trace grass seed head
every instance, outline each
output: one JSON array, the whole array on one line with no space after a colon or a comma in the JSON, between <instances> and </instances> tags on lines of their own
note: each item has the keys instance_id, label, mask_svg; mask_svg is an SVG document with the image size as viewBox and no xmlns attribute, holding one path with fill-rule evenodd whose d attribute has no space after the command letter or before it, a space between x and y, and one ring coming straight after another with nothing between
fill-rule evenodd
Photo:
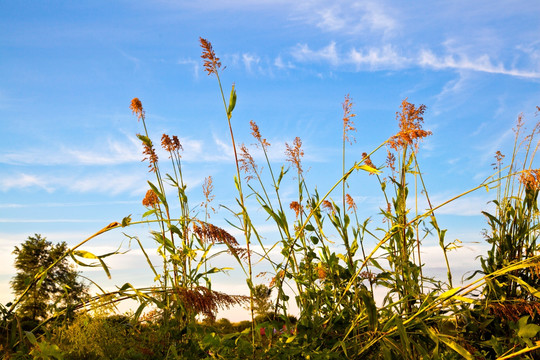
<instances>
[{"instance_id":1,"label":"grass seed head","mask_svg":"<svg viewBox=\"0 0 540 360\"><path fill-rule=\"evenodd\" d=\"M295 213L297 219L298 218L302 209L301 205L296 201L292 201L289 206L291 210L292 209Z\"/></svg>"},{"instance_id":2,"label":"grass seed head","mask_svg":"<svg viewBox=\"0 0 540 360\"><path fill-rule=\"evenodd\" d=\"M258 125L252 120L250 120L250 126L252 131L251 133L258 142L263 149L263 150L267 150L265 149L270 146L270 143L265 139L261 136Z\"/></svg>"},{"instance_id":3,"label":"grass seed head","mask_svg":"<svg viewBox=\"0 0 540 360\"><path fill-rule=\"evenodd\" d=\"M414 146L415 152L418 148L418 141L432 134L431 131L422 130L422 125L424 121L423 117L426 107L424 104L416 108L414 104L408 103L407 98L402 101L401 107L402 111L396 113L396 119L398 119L400 131L389 139L389 146L395 150L398 151L409 146Z\"/></svg>"},{"instance_id":4,"label":"grass seed head","mask_svg":"<svg viewBox=\"0 0 540 360\"><path fill-rule=\"evenodd\" d=\"M353 104L352 100L348 94L347 94L344 101L342 105L344 113L343 118L343 133L344 141L348 141L351 144L356 141L354 137L349 133L357 130L354 126L354 121L353 123L352 118L356 116L356 114L352 113L352 108Z\"/></svg>"},{"instance_id":5,"label":"grass seed head","mask_svg":"<svg viewBox=\"0 0 540 360\"><path fill-rule=\"evenodd\" d=\"M218 75L218 70L220 69L221 65L220 59L216 56L211 44L209 41L200 37L200 45L204 51L200 58L204 59L204 63L203 65L208 74L209 75L213 74Z\"/></svg>"},{"instance_id":6,"label":"grass seed head","mask_svg":"<svg viewBox=\"0 0 540 360\"><path fill-rule=\"evenodd\" d=\"M525 170L520 174L520 178L519 181L524 185L527 190L535 191L540 189L540 169L535 169L531 170Z\"/></svg>"},{"instance_id":7,"label":"grass seed head","mask_svg":"<svg viewBox=\"0 0 540 360\"><path fill-rule=\"evenodd\" d=\"M132 110L132 113L136 114L138 118L138 120L142 119L144 120L145 113L141 102L139 99L140 98L133 98L130 105L130 109Z\"/></svg>"},{"instance_id":8,"label":"grass seed head","mask_svg":"<svg viewBox=\"0 0 540 360\"><path fill-rule=\"evenodd\" d=\"M152 189L149 189L146 194L142 202L143 206L148 207L156 208L158 206L159 202L158 196L155 193Z\"/></svg>"},{"instance_id":9,"label":"grass seed head","mask_svg":"<svg viewBox=\"0 0 540 360\"><path fill-rule=\"evenodd\" d=\"M301 164L301 159L304 155L304 151L301 149L302 143L301 139L298 137L296 137L293 142L292 146L286 143L286 157L289 162L296 168L299 174L303 172Z\"/></svg>"},{"instance_id":10,"label":"grass seed head","mask_svg":"<svg viewBox=\"0 0 540 360\"><path fill-rule=\"evenodd\" d=\"M250 154L244 143L240 147L240 157L238 161L239 163L239 168L244 171L246 175L245 179L249 182L256 175L258 171L258 167L253 158Z\"/></svg>"},{"instance_id":11,"label":"grass seed head","mask_svg":"<svg viewBox=\"0 0 540 360\"><path fill-rule=\"evenodd\" d=\"M352 210L356 211L357 207L354 201L354 200L350 194L346 194L346 203L348 207L346 208L349 210L354 209Z\"/></svg>"}]
</instances>

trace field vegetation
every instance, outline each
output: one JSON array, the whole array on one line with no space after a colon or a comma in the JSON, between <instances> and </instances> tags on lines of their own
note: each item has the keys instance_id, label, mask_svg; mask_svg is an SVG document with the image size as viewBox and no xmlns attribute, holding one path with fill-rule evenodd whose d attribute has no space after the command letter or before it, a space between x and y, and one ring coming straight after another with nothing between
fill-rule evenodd
<instances>
[{"instance_id":1,"label":"field vegetation","mask_svg":"<svg viewBox=\"0 0 540 360\"><path fill-rule=\"evenodd\" d=\"M218 95L223 104L236 166L233 185L236 192L236 205L228 207L227 223L244 235L234 238L227 229L214 225L210 216L214 202L211 177L203 185L205 203L195 206L189 202L183 175L182 146L177 136L164 134L159 143L148 135L151 124L139 99L133 98L130 108L141 125L140 142L153 179L142 202L146 209L142 219L133 220L130 216L110 224L72 248L64 249L30 278L12 303L0 306L0 349L4 359L457 359L540 359L540 254L538 250L540 170L534 168L539 125L526 132L522 116L514 127L515 146L511 154L496 153L494 174L479 185L441 204L432 204L417 157L422 140L432 134L423 128L426 107L403 100L396 115L399 131L347 167L346 148L353 143L355 130L353 100L347 95L343 101L342 170L332 187L321 192L309 185L302 162L304 154L300 137L285 145L287 163L277 169L268 157L270 145L255 122L249 124L256 145L265 157L264 167L256 163L246 145L236 143L233 117L237 96L234 83L227 97L220 77L222 66L209 41L200 38L204 70L217 81ZM108 231L128 232L130 226L149 222L161 264L154 263L138 237L127 235L130 242L141 250L155 282L142 289L127 283L112 292L103 292L74 301L59 301L71 291L59 292L54 303L69 305L49 307L44 316L28 325L24 303L49 280L52 273L69 258L80 266L100 266L109 275L106 258L119 252L97 255L81 248L94 238ZM474 191L488 191L493 195L493 213L484 212L486 220L485 240L491 248L481 258L464 285L454 278L447 253L460 250L460 242L448 240L436 217L440 208ZM360 190L348 186L351 177L366 176L381 187L381 212L368 219L360 219L354 199ZM249 297L213 290L212 276L228 270L211 265L216 257L230 257L245 276ZM427 239L438 242L448 272L443 280L425 275L421 244ZM219 310L240 304L250 310L250 320L235 324L215 317ZM275 228L272 243L262 237L252 219L253 212L262 210ZM258 285L253 264L263 261L270 269L271 282ZM295 182L295 200L286 204L280 191L283 181ZM116 304L129 299L137 301L138 307L129 315L115 313ZM384 152L385 164L373 164L373 154ZM161 145L170 158L158 159L156 147ZM299 309L297 316L289 315L292 303ZM426 210L419 209L418 202L429 204Z\"/></svg>"}]
</instances>

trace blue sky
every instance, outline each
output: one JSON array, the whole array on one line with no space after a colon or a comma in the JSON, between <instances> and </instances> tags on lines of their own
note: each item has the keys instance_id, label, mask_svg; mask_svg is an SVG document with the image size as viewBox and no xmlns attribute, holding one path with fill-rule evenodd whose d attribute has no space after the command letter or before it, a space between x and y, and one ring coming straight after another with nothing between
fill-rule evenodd
<instances>
[{"instance_id":1,"label":"blue sky","mask_svg":"<svg viewBox=\"0 0 540 360\"><path fill-rule=\"evenodd\" d=\"M493 154L498 150L508 155L513 144L512 126L521 111L531 125L536 121L535 106L540 105L540 3L532 1L419 1L412 3L397 1L191 1L21 1L0 3L0 116L3 135L0 150L0 302L10 301L9 281L13 275L11 250L28 236L38 232L54 242L65 241L72 245L109 223L130 214L138 220L144 211L141 201L147 188L146 180L152 178L142 160L140 144L135 135L143 130L129 109L130 99L138 96L145 106L150 133L156 141L165 133L178 135L184 147L184 167L191 204L201 203L203 178L214 177L216 205L234 203L234 166L227 125L216 82L203 71L198 36L209 39L225 67L221 78L227 90L234 81L239 96L232 120L238 142L254 143L249 133L249 120L255 120L271 145L271 159L277 170L284 161L284 144L299 136L303 142L308 185L324 193L339 177L341 170L342 107L344 96L349 93L355 105L356 143L346 149L349 166L398 130L395 116L402 99L427 106L424 126L434 134L423 143L418 156L431 197L438 203L475 186L492 173ZM477 192L440 212L442 225L449 228L449 236L467 244L453 265L457 268L475 268L474 255L483 249L481 233L485 223L479 212L495 194ZM142 285L153 280L149 271L142 271L136 250L111 260L112 281L96 271L84 272L111 288L129 281ZM354 195L365 216L376 216L382 200L373 179L359 174L351 179L349 192ZM100 253L127 243L120 231L95 240L85 248ZM227 288L245 292L242 278L234 275L218 278ZM149 248L155 247L143 227L131 230L142 237ZM212 219L225 227L227 212L221 209ZM289 175L284 192L293 198L295 181ZM260 226L265 226L268 243L272 242L272 230L260 215ZM372 158L376 164L384 163L384 150Z\"/></svg>"}]
</instances>

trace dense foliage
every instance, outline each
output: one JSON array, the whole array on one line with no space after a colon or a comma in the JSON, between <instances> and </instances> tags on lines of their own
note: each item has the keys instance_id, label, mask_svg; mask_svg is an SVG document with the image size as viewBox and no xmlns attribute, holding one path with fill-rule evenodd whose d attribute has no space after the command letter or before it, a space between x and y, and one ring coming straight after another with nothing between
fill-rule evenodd
<instances>
[{"instance_id":1,"label":"dense foliage","mask_svg":"<svg viewBox=\"0 0 540 360\"><path fill-rule=\"evenodd\" d=\"M15 259L14 266L17 272L10 284L16 296L24 295L17 309L17 314L24 320L28 320L32 322L42 321L55 312L61 309L78 305L87 295L87 286L79 280L77 271L64 255L69 248L65 242L54 245L38 234L31 236L19 246L16 246L13 252ZM30 286L37 275L48 268L46 276L42 277L36 286ZM48 269L55 262L55 266Z\"/></svg>"}]
</instances>

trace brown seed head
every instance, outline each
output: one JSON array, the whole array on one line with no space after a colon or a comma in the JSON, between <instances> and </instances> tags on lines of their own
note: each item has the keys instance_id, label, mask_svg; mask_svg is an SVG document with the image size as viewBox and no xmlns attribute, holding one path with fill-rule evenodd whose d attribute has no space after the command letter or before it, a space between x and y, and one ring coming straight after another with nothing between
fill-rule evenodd
<instances>
[{"instance_id":1,"label":"brown seed head","mask_svg":"<svg viewBox=\"0 0 540 360\"><path fill-rule=\"evenodd\" d=\"M156 170L156 166L158 161L158 157L152 144L148 144L144 142L143 143L143 155L146 155L145 156L142 161L149 159L149 168L150 168L149 172L155 172Z\"/></svg>"},{"instance_id":2,"label":"brown seed head","mask_svg":"<svg viewBox=\"0 0 540 360\"><path fill-rule=\"evenodd\" d=\"M249 181L254 178L258 171L257 165L244 144L240 145L240 157L238 161L239 163L239 168L244 171L246 175L245 180Z\"/></svg>"},{"instance_id":3,"label":"brown seed head","mask_svg":"<svg viewBox=\"0 0 540 360\"><path fill-rule=\"evenodd\" d=\"M203 53L201 57L204 61L204 65L205 71L207 71L209 75L214 74L218 75L218 70L220 69L221 65L220 59L215 55L214 51L210 42L200 36L200 43L203 50Z\"/></svg>"},{"instance_id":4,"label":"brown seed head","mask_svg":"<svg viewBox=\"0 0 540 360\"><path fill-rule=\"evenodd\" d=\"M362 156L364 164L370 166L372 168L376 169L376 167L372 162L370 158L366 152L365 152L361 154L363 155ZM371 173L370 171L369 175L373 175L372 171Z\"/></svg>"},{"instance_id":5,"label":"brown seed head","mask_svg":"<svg viewBox=\"0 0 540 360\"><path fill-rule=\"evenodd\" d=\"M296 218L298 218L300 213L302 209L301 205L296 201L292 201L290 204L290 209L294 210L296 215Z\"/></svg>"},{"instance_id":6,"label":"brown seed head","mask_svg":"<svg viewBox=\"0 0 540 360\"><path fill-rule=\"evenodd\" d=\"M502 161L505 156L500 151L496 151L495 156L495 163L492 163L493 169L496 170L500 168L502 163Z\"/></svg>"},{"instance_id":7,"label":"brown seed head","mask_svg":"<svg viewBox=\"0 0 540 360\"><path fill-rule=\"evenodd\" d=\"M159 203L159 199L158 197L152 189L148 190L142 202L143 206L155 208L157 207Z\"/></svg>"},{"instance_id":8,"label":"brown seed head","mask_svg":"<svg viewBox=\"0 0 540 360\"><path fill-rule=\"evenodd\" d=\"M212 194L213 188L213 180L211 176L207 176L209 177L205 178L204 182L202 186L204 195L207 203L208 203L212 202L215 197L216 196Z\"/></svg>"},{"instance_id":9,"label":"brown seed head","mask_svg":"<svg viewBox=\"0 0 540 360\"><path fill-rule=\"evenodd\" d=\"M275 286L277 280L283 280L284 276L285 276L285 272L284 270L280 270L276 275L277 276L273 277L269 285L269 288L271 288Z\"/></svg>"},{"instance_id":10,"label":"brown seed head","mask_svg":"<svg viewBox=\"0 0 540 360\"><path fill-rule=\"evenodd\" d=\"M320 280L324 280L327 276L327 272L323 264L322 263L318 263L317 270L318 279Z\"/></svg>"},{"instance_id":11,"label":"brown seed head","mask_svg":"<svg viewBox=\"0 0 540 360\"><path fill-rule=\"evenodd\" d=\"M417 108L406 100L405 98L400 106L402 110L401 113L396 113L396 118L399 122L400 131L395 135L390 138L388 143L390 147L397 151L411 145L412 144L417 151L419 139L420 140L432 134L432 132L423 130L422 125L424 121L423 117L426 107L425 105L421 105Z\"/></svg>"},{"instance_id":12,"label":"brown seed head","mask_svg":"<svg viewBox=\"0 0 540 360\"><path fill-rule=\"evenodd\" d=\"M251 134L256 138L261 147L265 150L270 144L266 139L262 138L258 127L256 123L252 120L250 120L250 126L252 130Z\"/></svg>"},{"instance_id":13,"label":"brown seed head","mask_svg":"<svg viewBox=\"0 0 540 360\"><path fill-rule=\"evenodd\" d=\"M332 203L330 201L326 200L324 200L321 205L321 207L329 212L333 213L334 212L334 208Z\"/></svg>"},{"instance_id":14,"label":"brown seed head","mask_svg":"<svg viewBox=\"0 0 540 360\"><path fill-rule=\"evenodd\" d=\"M392 173L395 173L396 169L395 166L395 161L396 159L394 154L388 150L387 153L387 157L386 162L387 166L391 169Z\"/></svg>"},{"instance_id":15,"label":"brown seed head","mask_svg":"<svg viewBox=\"0 0 540 360\"><path fill-rule=\"evenodd\" d=\"M354 201L354 200L351 195L347 194L346 195L346 199L347 209L350 210L352 209L356 211L357 207Z\"/></svg>"},{"instance_id":16,"label":"brown seed head","mask_svg":"<svg viewBox=\"0 0 540 360\"><path fill-rule=\"evenodd\" d=\"M519 132L521 128L524 124L523 113L520 113L518 116L515 127L514 126L513 130L516 134L519 133Z\"/></svg>"},{"instance_id":17,"label":"brown seed head","mask_svg":"<svg viewBox=\"0 0 540 360\"><path fill-rule=\"evenodd\" d=\"M302 143L301 139L298 137L296 137L293 142L293 145L291 146L286 142L286 155L287 159L297 170L300 175L303 172L301 164L301 159L304 155L304 151L301 149Z\"/></svg>"},{"instance_id":18,"label":"brown seed head","mask_svg":"<svg viewBox=\"0 0 540 360\"><path fill-rule=\"evenodd\" d=\"M132 110L132 113L136 114L138 118L138 120L142 119L144 120L145 113L140 100L138 99L140 98L133 98L130 105L130 109Z\"/></svg>"},{"instance_id":19,"label":"brown seed head","mask_svg":"<svg viewBox=\"0 0 540 360\"><path fill-rule=\"evenodd\" d=\"M351 144L357 140L351 135L349 133L357 130L354 126L354 121L353 123L352 118L356 116L356 114L352 113L352 108L353 104L352 100L348 94L347 94L344 101L342 105L344 113L343 118L343 141L347 141Z\"/></svg>"},{"instance_id":20,"label":"brown seed head","mask_svg":"<svg viewBox=\"0 0 540 360\"><path fill-rule=\"evenodd\" d=\"M175 151L183 150L182 146L177 136L176 135L172 137L172 140L169 135L163 133L161 141L161 144L164 149L170 153L174 152Z\"/></svg>"},{"instance_id":21,"label":"brown seed head","mask_svg":"<svg viewBox=\"0 0 540 360\"><path fill-rule=\"evenodd\" d=\"M540 189L540 169L536 169L532 170L526 170L522 171L519 181L524 185L527 190L530 190L535 191Z\"/></svg>"},{"instance_id":22,"label":"brown seed head","mask_svg":"<svg viewBox=\"0 0 540 360\"><path fill-rule=\"evenodd\" d=\"M226 231L210 223L205 222L201 221L196 221L193 226L193 232L201 239L213 243L226 244L230 247L235 248L239 246L239 245L235 238Z\"/></svg>"}]
</instances>

